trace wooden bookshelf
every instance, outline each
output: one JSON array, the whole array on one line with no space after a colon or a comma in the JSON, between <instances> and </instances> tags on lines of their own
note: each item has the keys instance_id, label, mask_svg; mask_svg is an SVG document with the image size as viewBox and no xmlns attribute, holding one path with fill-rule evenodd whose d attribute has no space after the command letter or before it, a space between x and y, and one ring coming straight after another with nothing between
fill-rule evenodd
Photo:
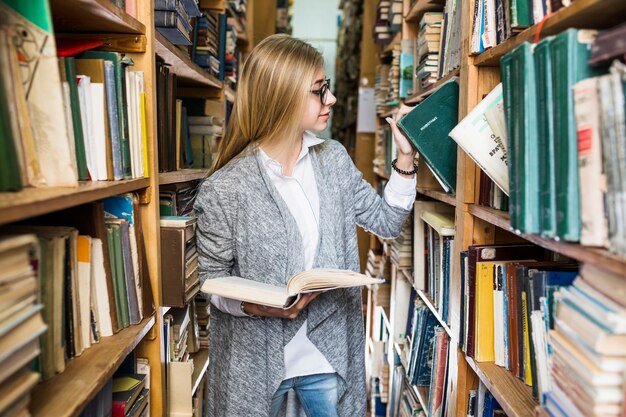
<instances>
[{"instance_id":1,"label":"wooden bookshelf","mask_svg":"<svg viewBox=\"0 0 626 417\"><path fill-rule=\"evenodd\" d=\"M125 358L139 343L155 324L155 317L151 316L145 319L139 324L127 328L110 337L102 338L100 342L93 345L80 356L73 359L67 363L65 371L51 379L36 386L32 392L30 410L33 417L47 417L51 416L60 417L71 417L78 416L82 410L112 376Z\"/></svg>"},{"instance_id":2,"label":"wooden bookshelf","mask_svg":"<svg viewBox=\"0 0 626 417\"><path fill-rule=\"evenodd\" d=\"M424 13L434 11L442 11L445 5L445 0L416 0L412 7L410 8L408 12L404 17L405 22L419 24L420 21Z\"/></svg>"},{"instance_id":3,"label":"wooden bookshelf","mask_svg":"<svg viewBox=\"0 0 626 417\"><path fill-rule=\"evenodd\" d=\"M25 188L18 192L10 192L0 193L0 225L18 221L78 205L98 200L115 195L141 190L149 186L149 179L144 178L130 180L116 181L91 181L79 182L79 187L55 187Z\"/></svg>"},{"instance_id":4,"label":"wooden bookshelf","mask_svg":"<svg viewBox=\"0 0 626 417\"><path fill-rule=\"evenodd\" d=\"M405 103L409 105L413 105L419 103L436 91L440 88L447 82L454 78L454 77L458 77L460 73L460 69L455 69L437 81L426 89L406 99Z\"/></svg>"},{"instance_id":5,"label":"wooden bookshelf","mask_svg":"<svg viewBox=\"0 0 626 417\"><path fill-rule=\"evenodd\" d=\"M159 173L159 184L162 185L171 184L190 181L203 179L207 177L209 173L209 169L205 168L201 169L184 169L175 171Z\"/></svg>"},{"instance_id":6,"label":"wooden bookshelf","mask_svg":"<svg viewBox=\"0 0 626 417\"><path fill-rule=\"evenodd\" d=\"M223 87L223 83L204 69L192 61L185 50L182 50L171 43L161 34L155 31L155 40L154 44L156 55L170 67L170 71L177 75L179 85L186 86L211 87L220 89Z\"/></svg>"},{"instance_id":7,"label":"wooden bookshelf","mask_svg":"<svg viewBox=\"0 0 626 417\"><path fill-rule=\"evenodd\" d=\"M425 189L426 188L417 187L417 191L418 193L429 197L452 206L456 206L457 202L456 201L456 197L445 192L441 190Z\"/></svg>"},{"instance_id":8,"label":"wooden bookshelf","mask_svg":"<svg viewBox=\"0 0 626 417\"><path fill-rule=\"evenodd\" d=\"M525 417L532 416L538 403L532 396L532 389L507 370L496 365L492 362L475 362L472 358L466 357L466 361L486 387L491 392L503 409L508 417Z\"/></svg>"},{"instance_id":9,"label":"wooden bookshelf","mask_svg":"<svg viewBox=\"0 0 626 417\"><path fill-rule=\"evenodd\" d=\"M478 205L471 204L468 208L469 213L483 220L500 228L515 234L537 245L547 249L564 255L584 263L592 264L617 274L622 275L626 273L626 259L605 249L583 246L578 244L558 241L553 239L544 238L538 235L531 235L517 232L511 227L508 212L506 212Z\"/></svg>"},{"instance_id":10,"label":"wooden bookshelf","mask_svg":"<svg viewBox=\"0 0 626 417\"><path fill-rule=\"evenodd\" d=\"M529 28L499 45L480 54L474 59L474 65L481 66L498 66L501 57L522 43L528 41L532 42L540 30L540 37L543 37L556 34L568 28L595 28L599 29L613 26L623 21L626 16L626 2L622 0L577 0L569 6L563 8L546 18L542 25L538 24Z\"/></svg>"},{"instance_id":11,"label":"wooden bookshelf","mask_svg":"<svg viewBox=\"0 0 626 417\"><path fill-rule=\"evenodd\" d=\"M146 26L138 20L128 14L123 10L115 5L109 0L50 0L50 7L56 32L103 33L135 34L140 35L146 34Z\"/></svg>"},{"instance_id":12,"label":"wooden bookshelf","mask_svg":"<svg viewBox=\"0 0 626 417\"><path fill-rule=\"evenodd\" d=\"M191 358L193 359L194 369L192 375L192 394L195 394L200 383L205 375L208 368L209 362L209 353L208 349L204 348L198 351L198 352L190 354Z\"/></svg>"}]
</instances>

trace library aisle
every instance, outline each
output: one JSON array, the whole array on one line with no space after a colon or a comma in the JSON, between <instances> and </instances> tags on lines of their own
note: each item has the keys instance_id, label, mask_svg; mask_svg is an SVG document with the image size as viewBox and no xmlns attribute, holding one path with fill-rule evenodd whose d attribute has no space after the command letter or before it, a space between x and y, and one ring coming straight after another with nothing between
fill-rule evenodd
<instances>
[{"instance_id":1,"label":"library aisle","mask_svg":"<svg viewBox=\"0 0 626 417\"><path fill-rule=\"evenodd\" d=\"M624 0L147 0L0 0L0 417L180 417L229 416L229 405L211 404L212 388L232 382L211 367L223 353L211 350L211 327L222 314L201 289L202 219L195 218L194 201L222 149L237 94L240 69L254 47L270 35L284 33L299 37L322 51L336 101L328 127L317 135L338 141L382 199L386 185L393 182L398 149L387 118L394 118L416 152L416 198L399 236L391 240L357 229L361 273L371 278L361 291L364 325L364 402L340 409L366 410L367 417L622 416L626 414L626 4ZM298 399L289 396L286 415L296 415ZM244 303L237 302L236 316L250 315ZM319 318L313 314L293 321L306 325ZM315 93L325 106L324 86ZM232 324L232 333L248 328ZM240 384L254 390L250 380Z\"/></svg>"}]
</instances>

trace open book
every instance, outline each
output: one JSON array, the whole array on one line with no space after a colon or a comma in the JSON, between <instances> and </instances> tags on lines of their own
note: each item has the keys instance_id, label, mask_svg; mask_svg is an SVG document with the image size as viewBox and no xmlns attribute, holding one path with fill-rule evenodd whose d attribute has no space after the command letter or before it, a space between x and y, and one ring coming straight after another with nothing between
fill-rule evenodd
<instances>
[{"instance_id":1,"label":"open book","mask_svg":"<svg viewBox=\"0 0 626 417\"><path fill-rule=\"evenodd\" d=\"M313 269L298 273L289 279L286 287L281 287L250 280L234 276L209 279L205 280L201 288L203 292L218 295L224 297L273 307L288 308L297 302L300 294L318 291L382 283L384 280L369 277L365 275L346 270L328 269Z\"/></svg>"}]
</instances>

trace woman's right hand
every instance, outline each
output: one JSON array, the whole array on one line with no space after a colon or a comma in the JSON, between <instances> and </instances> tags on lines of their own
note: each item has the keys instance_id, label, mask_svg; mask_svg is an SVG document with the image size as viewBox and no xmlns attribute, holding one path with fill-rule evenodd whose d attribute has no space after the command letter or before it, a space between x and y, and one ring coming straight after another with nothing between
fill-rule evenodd
<instances>
[{"instance_id":1,"label":"woman's right hand","mask_svg":"<svg viewBox=\"0 0 626 417\"><path fill-rule=\"evenodd\" d=\"M293 306L288 309L276 308L263 305L244 302L242 308L245 313L251 315L263 317L286 318L295 319L304 308L313 300L323 292L321 291L302 294L300 298Z\"/></svg>"}]
</instances>

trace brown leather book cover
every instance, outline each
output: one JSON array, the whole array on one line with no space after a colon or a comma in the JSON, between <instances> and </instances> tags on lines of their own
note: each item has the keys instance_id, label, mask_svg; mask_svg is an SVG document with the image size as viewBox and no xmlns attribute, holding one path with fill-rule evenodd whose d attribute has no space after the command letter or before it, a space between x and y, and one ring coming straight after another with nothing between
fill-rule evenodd
<instances>
[{"instance_id":1,"label":"brown leather book cover","mask_svg":"<svg viewBox=\"0 0 626 417\"><path fill-rule=\"evenodd\" d=\"M621 24L607 30L600 32L594 41L591 45L591 54L589 60L589 65L594 65L609 64L613 59L626 57L626 22Z\"/></svg>"},{"instance_id":2,"label":"brown leather book cover","mask_svg":"<svg viewBox=\"0 0 626 417\"><path fill-rule=\"evenodd\" d=\"M162 302L163 306L178 307L183 307L199 289L199 285L192 285L187 289L185 265L186 251L186 235L188 241L190 237L185 228L161 227L160 231L161 235L161 280Z\"/></svg>"},{"instance_id":3,"label":"brown leather book cover","mask_svg":"<svg viewBox=\"0 0 626 417\"><path fill-rule=\"evenodd\" d=\"M155 310L153 299L153 294L149 268L147 263L147 259L145 245L145 240L143 234L141 214L141 208L139 204L139 199L137 194L133 194L133 204L135 223L135 232L137 240L137 247L140 278L142 283L142 302L143 318L148 317L154 314Z\"/></svg>"}]
</instances>

